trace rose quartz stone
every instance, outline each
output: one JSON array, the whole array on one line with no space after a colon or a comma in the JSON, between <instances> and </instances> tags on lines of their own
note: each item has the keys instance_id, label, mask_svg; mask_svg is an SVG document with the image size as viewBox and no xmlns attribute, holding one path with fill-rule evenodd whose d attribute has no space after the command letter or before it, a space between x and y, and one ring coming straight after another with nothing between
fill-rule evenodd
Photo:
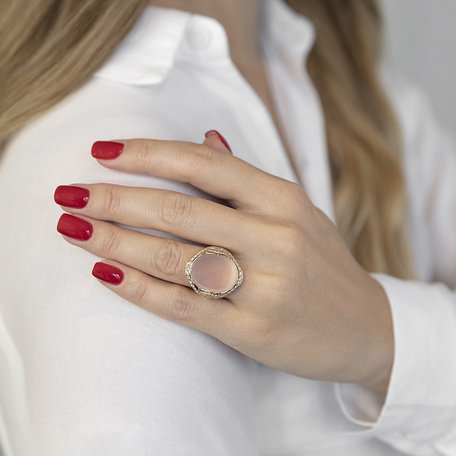
<instances>
[{"instance_id":1,"label":"rose quartz stone","mask_svg":"<svg viewBox=\"0 0 456 456\"><path fill-rule=\"evenodd\" d=\"M238 271L234 263L228 258L222 255L210 254L204 254L195 260L192 266L191 275L193 280L198 287L214 292L225 292L232 288L235 284L238 278Z\"/></svg>"}]
</instances>

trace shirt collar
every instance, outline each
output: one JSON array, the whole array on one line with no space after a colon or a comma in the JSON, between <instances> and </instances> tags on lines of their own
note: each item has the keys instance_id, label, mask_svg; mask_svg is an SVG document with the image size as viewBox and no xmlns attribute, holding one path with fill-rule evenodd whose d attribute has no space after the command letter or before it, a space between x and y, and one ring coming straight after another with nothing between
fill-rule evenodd
<instances>
[{"instance_id":1,"label":"shirt collar","mask_svg":"<svg viewBox=\"0 0 456 456\"><path fill-rule=\"evenodd\" d=\"M293 55L299 58L305 58L312 47L315 39L315 30L312 22L305 16L297 12L287 4L285 0L263 0L263 5L261 17L262 21L261 34L262 40L272 45L275 50L280 54L291 56Z\"/></svg>"},{"instance_id":2,"label":"shirt collar","mask_svg":"<svg viewBox=\"0 0 456 456\"><path fill-rule=\"evenodd\" d=\"M150 85L163 81L177 58L211 60L229 58L229 45L225 29L216 19L202 15L194 14L178 9L147 5L137 22L116 50L96 73L94 76L134 85ZM260 30L261 40L270 44L274 50L280 54L304 58L312 46L315 34L312 23L305 17L296 12L283 0L262 0Z\"/></svg>"},{"instance_id":3,"label":"shirt collar","mask_svg":"<svg viewBox=\"0 0 456 456\"><path fill-rule=\"evenodd\" d=\"M96 76L130 84L153 84L162 81L172 66L177 48L182 37L190 13L181 10L151 6L147 6L136 23L114 52L95 74Z\"/></svg>"}]
</instances>

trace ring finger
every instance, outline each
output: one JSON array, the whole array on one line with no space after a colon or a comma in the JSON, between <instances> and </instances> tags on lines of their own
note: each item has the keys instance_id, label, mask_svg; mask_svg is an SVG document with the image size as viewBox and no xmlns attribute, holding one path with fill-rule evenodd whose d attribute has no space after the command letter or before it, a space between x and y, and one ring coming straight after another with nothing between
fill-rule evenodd
<instances>
[{"instance_id":1,"label":"ring finger","mask_svg":"<svg viewBox=\"0 0 456 456\"><path fill-rule=\"evenodd\" d=\"M87 217L64 214L60 217L57 228L67 241L100 257L114 260L158 278L181 285L190 286L185 274L185 266L189 259L203 248L202 247L162 237L142 233L129 229L122 228L107 222L91 219ZM235 256L238 255L232 251Z\"/></svg>"}]
</instances>

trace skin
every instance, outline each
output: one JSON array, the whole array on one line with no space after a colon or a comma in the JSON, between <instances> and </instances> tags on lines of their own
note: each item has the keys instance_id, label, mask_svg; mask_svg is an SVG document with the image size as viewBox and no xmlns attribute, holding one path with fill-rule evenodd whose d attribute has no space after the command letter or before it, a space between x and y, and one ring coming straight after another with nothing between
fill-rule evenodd
<instances>
[{"instance_id":1,"label":"skin","mask_svg":"<svg viewBox=\"0 0 456 456\"><path fill-rule=\"evenodd\" d=\"M89 240L81 241L64 236L67 241L89 251L122 270L125 278L118 286L99 281L121 297L162 317L208 334L246 355L268 366L310 379L356 383L381 394L386 392L393 361L393 331L388 301L382 286L355 261L333 223L311 202L302 186L265 172L229 153L216 136L210 136L202 143L141 139L118 140L126 145L117 159L98 161L102 166L131 173L154 175L188 183L227 202L223 204L177 192L151 188L136 188L107 184L72 184L89 190L91 196L83 209L61 208L93 224L93 234ZM201 249L201 245L223 246L234 255L244 272L244 280L236 290L224 298L211 300L194 292L185 276L185 263ZM167 232L202 245L190 244L121 228L108 221Z\"/></svg>"}]
</instances>

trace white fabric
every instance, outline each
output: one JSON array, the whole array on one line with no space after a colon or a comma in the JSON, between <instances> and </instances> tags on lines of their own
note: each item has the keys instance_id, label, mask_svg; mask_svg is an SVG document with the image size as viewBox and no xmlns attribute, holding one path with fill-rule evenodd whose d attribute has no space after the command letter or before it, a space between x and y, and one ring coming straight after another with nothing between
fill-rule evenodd
<instances>
[{"instance_id":1,"label":"white fabric","mask_svg":"<svg viewBox=\"0 0 456 456\"><path fill-rule=\"evenodd\" d=\"M89 274L97 257L64 241L55 229L61 210L53 201L53 191L58 184L109 182L123 185L165 188L214 199L196 188L167 179L123 173L103 168L90 155L90 145L97 140L134 137L203 141L203 132L216 128L227 138L235 155L268 172L302 184L314 202L333 219L330 178L321 106L302 61L312 46L314 35L312 24L281 0L263 1L262 41L268 75L286 136L298 168L296 176L265 105L230 60L227 36L219 21L179 10L149 6L113 56L84 86L16 134L8 144L0 168L0 206L3 217L0 232L0 434L6 456L234 455L341 456L413 455L452 456L456 454L456 293L456 157L450 140L438 127L420 93L389 73L384 77L405 131L406 153L404 166L410 199L408 210L411 237L419 273L419 281L408 282L377 274L388 295L393 315L395 346L393 374L384 407L376 396L355 385L307 380L274 370L244 356L211 337L160 318L114 295ZM170 235L142 229L150 234Z\"/></svg>"}]
</instances>

